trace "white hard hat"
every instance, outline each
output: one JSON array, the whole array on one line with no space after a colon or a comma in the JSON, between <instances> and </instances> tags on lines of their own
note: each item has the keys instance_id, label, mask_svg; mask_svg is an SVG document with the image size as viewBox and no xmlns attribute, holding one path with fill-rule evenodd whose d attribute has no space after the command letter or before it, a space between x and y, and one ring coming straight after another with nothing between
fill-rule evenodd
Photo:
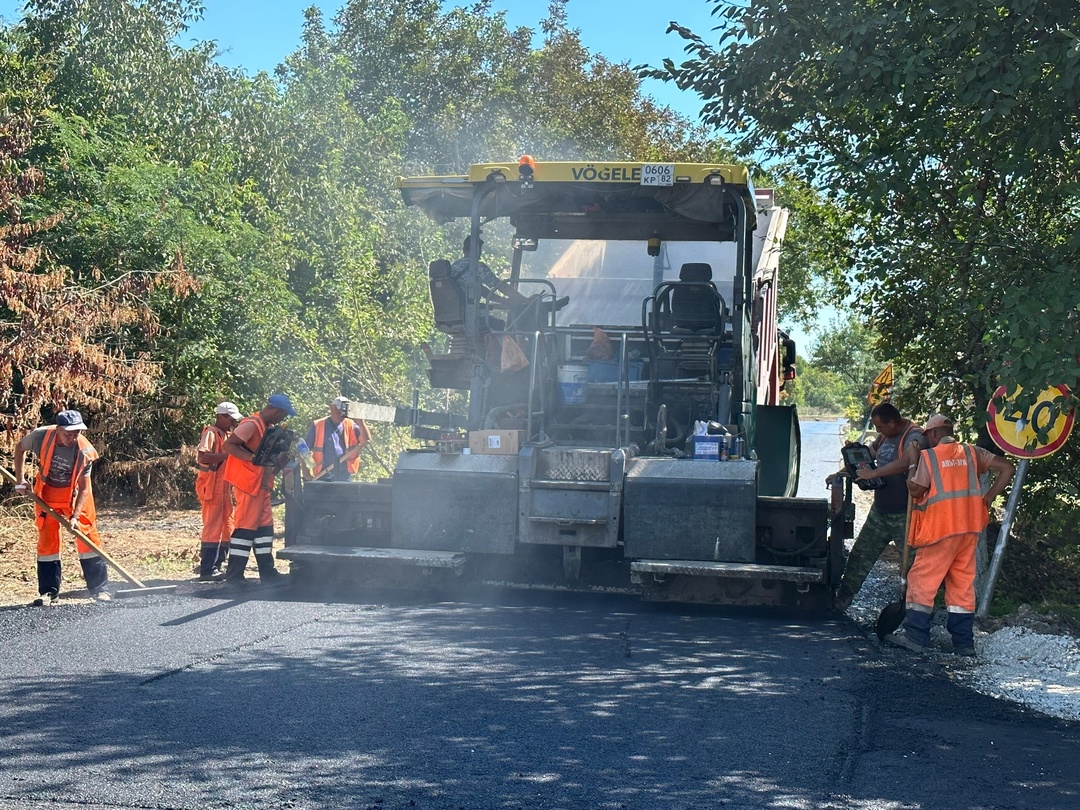
<instances>
[{"instance_id":1,"label":"white hard hat","mask_svg":"<svg viewBox=\"0 0 1080 810\"><path fill-rule=\"evenodd\" d=\"M225 400L216 406L216 414L225 414L236 420L240 420L242 416L237 406L233 403Z\"/></svg>"}]
</instances>

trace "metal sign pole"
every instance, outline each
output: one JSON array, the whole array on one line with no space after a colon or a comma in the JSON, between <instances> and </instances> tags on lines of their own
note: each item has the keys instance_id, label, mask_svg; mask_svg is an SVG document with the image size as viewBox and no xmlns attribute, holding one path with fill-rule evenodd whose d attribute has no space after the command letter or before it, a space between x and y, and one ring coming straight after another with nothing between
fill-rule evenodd
<instances>
[{"instance_id":1,"label":"metal sign pole","mask_svg":"<svg viewBox=\"0 0 1080 810\"><path fill-rule=\"evenodd\" d=\"M1019 463L1003 517L999 535L976 613L976 617L983 618L987 616L997 578L1000 570L1008 537L1019 500L1022 485L1030 462L1030 458L1023 458Z\"/></svg>"}]
</instances>

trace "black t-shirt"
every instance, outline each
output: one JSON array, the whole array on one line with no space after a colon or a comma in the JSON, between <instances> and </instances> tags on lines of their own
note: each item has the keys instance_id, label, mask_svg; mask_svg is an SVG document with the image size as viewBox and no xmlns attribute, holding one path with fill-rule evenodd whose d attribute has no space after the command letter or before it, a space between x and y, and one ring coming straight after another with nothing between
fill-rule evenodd
<instances>
[{"instance_id":1,"label":"black t-shirt","mask_svg":"<svg viewBox=\"0 0 1080 810\"><path fill-rule=\"evenodd\" d=\"M906 514L908 493L906 485L907 476L905 471L900 474L882 477L886 485L874 491L875 496L874 507L881 514ZM929 445L920 426L912 424L905 431L892 438L881 437L875 442L876 454L876 464L879 468L894 461L899 457L902 441L905 446L914 440L918 440L920 449L926 449Z\"/></svg>"},{"instance_id":2,"label":"black t-shirt","mask_svg":"<svg viewBox=\"0 0 1080 810\"><path fill-rule=\"evenodd\" d=\"M44 481L49 486L63 489L72 485L72 475L78 454L81 452L78 442L67 447L62 446L54 438L55 443L49 469L44 471ZM41 460L45 436L51 430L47 427L40 427L33 431L30 438L32 451L37 458ZM91 464L87 463L83 471L83 477L90 474Z\"/></svg>"}]
</instances>

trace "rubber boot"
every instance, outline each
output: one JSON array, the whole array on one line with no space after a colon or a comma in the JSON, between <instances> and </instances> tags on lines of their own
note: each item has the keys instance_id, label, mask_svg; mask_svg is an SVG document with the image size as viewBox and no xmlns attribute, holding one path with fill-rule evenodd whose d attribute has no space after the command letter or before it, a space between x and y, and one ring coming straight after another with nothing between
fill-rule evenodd
<instances>
[{"instance_id":1,"label":"rubber boot","mask_svg":"<svg viewBox=\"0 0 1080 810\"><path fill-rule=\"evenodd\" d=\"M960 655L971 656L975 655L973 632L974 626L974 614L966 612L949 612L947 619L947 628L952 638L954 651Z\"/></svg>"},{"instance_id":2,"label":"rubber boot","mask_svg":"<svg viewBox=\"0 0 1080 810\"><path fill-rule=\"evenodd\" d=\"M276 570L272 550L273 540L272 536L259 537L255 539L254 553L259 573L260 581L265 582L274 581L283 574Z\"/></svg>"}]
</instances>

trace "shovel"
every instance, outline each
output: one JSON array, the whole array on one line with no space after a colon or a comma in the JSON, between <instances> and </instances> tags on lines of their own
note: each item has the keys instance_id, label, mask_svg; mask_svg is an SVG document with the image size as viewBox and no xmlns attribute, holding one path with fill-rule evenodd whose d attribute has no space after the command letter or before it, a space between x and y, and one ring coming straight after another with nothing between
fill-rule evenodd
<instances>
[{"instance_id":1,"label":"shovel","mask_svg":"<svg viewBox=\"0 0 1080 810\"><path fill-rule=\"evenodd\" d=\"M888 635L896 631L902 623L906 614L906 591L911 547L909 534L910 530L912 506L912 498L908 495L904 536L905 540L900 572L900 597L898 601L887 604L879 614L875 628L878 639L883 640Z\"/></svg>"},{"instance_id":2,"label":"shovel","mask_svg":"<svg viewBox=\"0 0 1080 810\"><path fill-rule=\"evenodd\" d=\"M318 474L305 479L309 482L317 481L335 471L337 467L342 464L346 464L351 461L360 454L363 445L357 444L351 447L342 455L338 457ZM306 473L307 467L301 456L301 462L303 466Z\"/></svg>"},{"instance_id":3,"label":"shovel","mask_svg":"<svg viewBox=\"0 0 1080 810\"><path fill-rule=\"evenodd\" d=\"M132 589L116 590L117 597L124 597L175 591L176 585L159 586L151 587L145 585L127 571L84 533L37 495L33 490L28 488L27 492L39 506L49 514L65 529L78 538L100 556L130 583L136 587ZM0 474L12 483L17 485L17 480L13 474L4 467L0 466Z\"/></svg>"}]
</instances>

